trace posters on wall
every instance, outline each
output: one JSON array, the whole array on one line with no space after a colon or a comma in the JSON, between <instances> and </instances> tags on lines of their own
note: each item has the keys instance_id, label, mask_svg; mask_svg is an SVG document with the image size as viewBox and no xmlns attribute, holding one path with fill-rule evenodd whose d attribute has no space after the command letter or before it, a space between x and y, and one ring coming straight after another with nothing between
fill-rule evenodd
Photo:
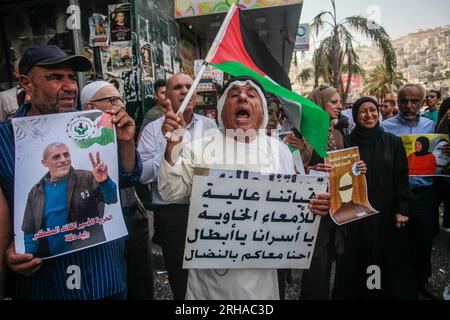
<instances>
[{"instance_id":1,"label":"posters on wall","mask_svg":"<svg viewBox=\"0 0 450 320\"><path fill-rule=\"evenodd\" d=\"M123 82L124 86L124 97L127 102L134 102L138 101L138 97L140 97L140 89L139 82L140 72L140 68L136 66L131 69L131 71L121 73L121 82Z\"/></svg>"},{"instance_id":2,"label":"posters on wall","mask_svg":"<svg viewBox=\"0 0 450 320\"><path fill-rule=\"evenodd\" d=\"M130 71L133 65L133 60L132 49L131 45L127 44L117 44L110 47L111 52L112 70L116 72Z\"/></svg>"},{"instance_id":3,"label":"posters on wall","mask_svg":"<svg viewBox=\"0 0 450 320\"><path fill-rule=\"evenodd\" d=\"M194 176L189 212L189 217L183 263L183 268L288 268L309 269L321 217L312 213L308 206L310 199L316 194L325 192L328 182L326 177L291 175L263 175L251 172L239 171L210 170L205 176L198 175Z\"/></svg>"},{"instance_id":4,"label":"posters on wall","mask_svg":"<svg viewBox=\"0 0 450 320\"><path fill-rule=\"evenodd\" d=\"M139 91L139 81L153 82L157 79L165 79L169 76L181 71L182 62L179 58L178 25L166 16L154 9L147 12L136 12L136 30L132 33L131 1L123 3L107 5L108 14L105 16L95 13L89 18L90 24L90 40L93 46L100 47L100 57L102 68L102 78L108 81L114 81L129 98L130 102L139 100L141 97L131 93L132 89ZM132 83L124 84L125 79L130 79ZM130 71L134 75L124 75ZM136 73L138 78L134 82Z\"/></svg>"},{"instance_id":5,"label":"posters on wall","mask_svg":"<svg viewBox=\"0 0 450 320\"><path fill-rule=\"evenodd\" d=\"M172 53L172 57L174 58L179 57L180 53L180 47L178 39L179 39L178 30L178 25L172 21L170 21L169 24L169 43L171 47Z\"/></svg>"},{"instance_id":6,"label":"posters on wall","mask_svg":"<svg viewBox=\"0 0 450 320\"><path fill-rule=\"evenodd\" d=\"M107 76L108 72L112 72L112 68L111 53L110 47L101 47L100 50L100 57L102 66L102 70L103 78L105 79Z\"/></svg>"},{"instance_id":7,"label":"posters on wall","mask_svg":"<svg viewBox=\"0 0 450 320\"><path fill-rule=\"evenodd\" d=\"M450 156L443 151L445 147L449 145L449 136L445 134L422 134L420 135L405 135L401 136L407 156L409 173L410 176L450 176Z\"/></svg>"},{"instance_id":8,"label":"posters on wall","mask_svg":"<svg viewBox=\"0 0 450 320\"><path fill-rule=\"evenodd\" d=\"M145 80L153 80L154 78L153 64L152 53L152 49L150 45L146 43L146 44L142 45L140 50L142 62L142 79Z\"/></svg>"},{"instance_id":9,"label":"posters on wall","mask_svg":"<svg viewBox=\"0 0 450 320\"><path fill-rule=\"evenodd\" d=\"M358 146L351 148L328 152L328 156L325 160L325 163L332 164L333 168L329 178L330 184L331 202L330 215L335 222L339 225L360 219L378 213L378 211L371 206L367 198L367 188L365 175L361 173L356 164L360 159Z\"/></svg>"},{"instance_id":10,"label":"posters on wall","mask_svg":"<svg viewBox=\"0 0 450 320\"><path fill-rule=\"evenodd\" d=\"M169 44L169 27L168 22L164 16L160 16L159 19L159 31L160 41L165 43L168 44Z\"/></svg>"},{"instance_id":11,"label":"posters on wall","mask_svg":"<svg viewBox=\"0 0 450 320\"><path fill-rule=\"evenodd\" d=\"M172 69L172 64L171 49L169 45L168 45L164 42L162 42L163 55L164 59L164 66L166 69L167 70L171 71Z\"/></svg>"},{"instance_id":12,"label":"posters on wall","mask_svg":"<svg viewBox=\"0 0 450 320\"><path fill-rule=\"evenodd\" d=\"M110 28L110 35L111 43L131 41L131 18L130 3L123 3L117 4L108 5L109 20Z\"/></svg>"},{"instance_id":13,"label":"posters on wall","mask_svg":"<svg viewBox=\"0 0 450 320\"><path fill-rule=\"evenodd\" d=\"M48 258L87 248L119 238L127 234L119 199L118 186L118 161L116 137L111 115L97 111L92 111L65 113L17 118L13 120L16 147L14 203L15 210L14 221L16 253L29 253L41 258Z\"/></svg>"},{"instance_id":14,"label":"posters on wall","mask_svg":"<svg viewBox=\"0 0 450 320\"><path fill-rule=\"evenodd\" d=\"M173 60L173 73L176 74L180 73L181 69L180 68L180 62L175 60Z\"/></svg>"},{"instance_id":15,"label":"posters on wall","mask_svg":"<svg viewBox=\"0 0 450 320\"><path fill-rule=\"evenodd\" d=\"M180 57L183 67L183 71L189 75L194 78L194 62L195 58L194 49L194 45L189 41L185 39L181 39Z\"/></svg>"},{"instance_id":16,"label":"posters on wall","mask_svg":"<svg viewBox=\"0 0 450 320\"><path fill-rule=\"evenodd\" d=\"M143 17L139 15L138 16L138 22L139 40L146 43L147 43L150 41L149 36L149 24L148 20Z\"/></svg>"},{"instance_id":17,"label":"posters on wall","mask_svg":"<svg viewBox=\"0 0 450 320\"><path fill-rule=\"evenodd\" d=\"M156 78L155 78L156 80L161 79L167 80L166 77L166 73L164 67L160 66L159 65L156 69Z\"/></svg>"},{"instance_id":18,"label":"posters on wall","mask_svg":"<svg viewBox=\"0 0 450 320\"><path fill-rule=\"evenodd\" d=\"M107 17L103 15L98 13L94 13L90 18L89 16L90 39L89 43L90 47L107 46L109 42L109 33L110 35L109 26L109 22Z\"/></svg>"}]
</instances>

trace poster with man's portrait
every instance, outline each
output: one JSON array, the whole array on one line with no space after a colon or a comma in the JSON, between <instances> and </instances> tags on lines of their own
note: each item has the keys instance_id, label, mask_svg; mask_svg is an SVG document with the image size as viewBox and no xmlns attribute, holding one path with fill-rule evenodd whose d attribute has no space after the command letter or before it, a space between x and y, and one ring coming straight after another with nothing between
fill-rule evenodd
<instances>
[{"instance_id":1,"label":"poster with man's portrait","mask_svg":"<svg viewBox=\"0 0 450 320\"><path fill-rule=\"evenodd\" d=\"M17 253L28 253L41 258L49 258L80 250L114 240L127 235L127 230L123 219L119 196L118 160L116 136L111 115L96 110L91 111L64 113L25 117L13 119L16 150L15 157L14 220L15 248Z\"/></svg>"},{"instance_id":2,"label":"poster with man's portrait","mask_svg":"<svg viewBox=\"0 0 450 320\"><path fill-rule=\"evenodd\" d=\"M152 49L150 45L148 44L143 44L140 49L141 55L142 69L143 71L142 76L142 80L146 81L155 79L154 78L153 64L152 53Z\"/></svg>"},{"instance_id":3,"label":"poster with man's portrait","mask_svg":"<svg viewBox=\"0 0 450 320\"><path fill-rule=\"evenodd\" d=\"M129 41L131 41L131 24L130 3L123 3L119 4L108 5L108 10L110 26L110 39L111 43Z\"/></svg>"},{"instance_id":4,"label":"poster with man's portrait","mask_svg":"<svg viewBox=\"0 0 450 320\"><path fill-rule=\"evenodd\" d=\"M331 202L330 215L335 223L339 225L351 222L379 212L370 205L367 196L367 186L365 176L359 169L356 163L360 160L359 151L358 147L351 148L328 152L328 156L325 160L325 163L334 165L329 177L330 185Z\"/></svg>"},{"instance_id":5,"label":"poster with man's portrait","mask_svg":"<svg viewBox=\"0 0 450 320\"><path fill-rule=\"evenodd\" d=\"M405 135L401 136L405 149L408 161L409 176L450 176L450 155L447 150L449 146L449 136L445 134L424 134L422 135Z\"/></svg>"},{"instance_id":6,"label":"poster with man's portrait","mask_svg":"<svg viewBox=\"0 0 450 320\"><path fill-rule=\"evenodd\" d=\"M172 62L171 51L170 46L169 46L164 42L163 41L162 45L164 61L164 66L168 71L172 71Z\"/></svg>"},{"instance_id":7,"label":"poster with man's portrait","mask_svg":"<svg viewBox=\"0 0 450 320\"><path fill-rule=\"evenodd\" d=\"M122 44L120 45L115 45L110 47L111 53L112 71L117 72L130 71L133 66L133 53L132 49L131 44Z\"/></svg>"}]
</instances>

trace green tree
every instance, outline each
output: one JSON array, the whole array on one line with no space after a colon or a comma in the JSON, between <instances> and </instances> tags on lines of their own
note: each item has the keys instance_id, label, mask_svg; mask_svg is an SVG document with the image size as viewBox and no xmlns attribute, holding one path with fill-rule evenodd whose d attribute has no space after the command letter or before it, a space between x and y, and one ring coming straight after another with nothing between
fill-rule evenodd
<instances>
[{"instance_id":1,"label":"green tree","mask_svg":"<svg viewBox=\"0 0 450 320\"><path fill-rule=\"evenodd\" d=\"M389 36L382 26L362 16L353 16L347 17L340 21L337 20L335 0L331 0L333 11L321 11L312 21L312 31L318 36L320 31L325 30L325 35L319 46L315 51L313 56L314 66L315 85L317 86L320 77L333 86L340 89L343 94L344 102L348 94L348 85L346 91L343 90L344 86L341 80L341 76L345 65L348 71L348 79L352 78L354 66L360 67L359 62L359 58L354 48L353 43L354 39L350 29L360 33L375 43L377 47L381 49L386 70L392 74L396 68L396 55Z\"/></svg>"},{"instance_id":2,"label":"green tree","mask_svg":"<svg viewBox=\"0 0 450 320\"><path fill-rule=\"evenodd\" d=\"M377 66L374 70L369 73L368 77L365 82L364 92L369 95L376 96L378 101L380 102L386 93L398 92L397 91L406 80L401 72L397 71L391 72L388 71L385 66L381 64Z\"/></svg>"},{"instance_id":3,"label":"green tree","mask_svg":"<svg viewBox=\"0 0 450 320\"><path fill-rule=\"evenodd\" d=\"M311 68L305 68L297 75L296 80L298 82L306 83L304 82L306 82L313 77L313 69Z\"/></svg>"}]
</instances>

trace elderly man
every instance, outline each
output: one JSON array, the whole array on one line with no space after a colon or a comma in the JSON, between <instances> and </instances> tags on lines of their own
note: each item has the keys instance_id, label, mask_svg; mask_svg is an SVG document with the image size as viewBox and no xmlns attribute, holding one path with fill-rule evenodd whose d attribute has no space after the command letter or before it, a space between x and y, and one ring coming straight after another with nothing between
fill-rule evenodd
<instances>
[{"instance_id":1,"label":"elderly man","mask_svg":"<svg viewBox=\"0 0 450 320\"><path fill-rule=\"evenodd\" d=\"M72 165L71 155L67 145L59 142L53 142L45 148L43 154L42 165L48 169L48 173L30 190L24 215L22 226L24 234L25 252L39 257L43 257L60 254L72 250L104 242L106 238L102 225L95 224L84 229L91 235L88 239L78 239L69 243L65 239L65 234L61 233L42 239L34 239L36 233L40 230L51 229L74 222L80 223L84 222L89 218L103 217L105 204L112 204L117 202L117 186L109 176L107 166L100 158L98 151L95 159L90 152L89 157L94 171L74 169ZM68 204L62 207L61 203Z\"/></svg>"},{"instance_id":2,"label":"elderly man","mask_svg":"<svg viewBox=\"0 0 450 320\"><path fill-rule=\"evenodd\" d=\"M126 287L124 251L124 237L117 240L44 261L30 254L16 254L13 242L9 246L6 256L8 267L16 273L11 294L14 299L124 299L126 292ZM51 46L31 47L24 52L19 65L21 85L31 97L31 102L21 106L15 116L17 117L75 111L78 89L75 73L90 70L91 62L83 56L69 56L56 46ZM11 123L1 123L0 128L0 184L8 200L9 206L13 209L14 171L14 136ZM119 180L121 187L130 186L138 180L142 169L139 156L135 152L133 139L119 142ZM134 130L134 125L130 118L124 116L122 107L117 107L108 112L114 116L113 122L118 131ZM80 281L81 286L75 289L67 285L69 276L75 275Z\"/></svg>"},{"instance_id":3,"label":"elderly man","mask_svg":"<svg viewBox=\"0 0 450 320\"><path fill-rule=\"evenodd\" d=\"M431 275L431 257L434 221L433 214L433 181L431 177L409 177L410 187L413 193L413 197L411 205L411 211L408 229L410 236L411 247L413 248L412 253L416 271L416 278L419 290L426 295L432 297L428 288L428 279ZM425 90L421 85L415 84L405 84L398 90L398 100L399 114L386 121L382 122L381 126L386 131L399 136L411 134L433 134L435 131L435 125L433 121L420 116L420 109L425 96Z\"/></svg>"},{"instance_id":4,"label":"elderly man","mask_svg":"<svg viewBox=\"0 0 450 320\"><path fill-rule=\"evenodd\" d=\"M195 167L248 170L264 173L295 173L291 154L287 147L280 141L264 134L268 121L268 114L266 102L262 87L255 79L248 77L240 77L229 80L217 105L219 126L226 131L184 145L180 154L180 142L173 138L168 142L161 165L158 185L161 195L168 200L175 200L187 197L191 194L194 171ZM279 299L279 294L277 273L275 269L230 269L225 272L208 269L190 269L186 299ZM175 135L185 127L185 121L180 115L176 115L169 104L162 129L164 133L173 131ZM327 214L329 207L329 194L320 194L316 199L312 199L310 205L313 212L322 215Z\"/></svg>"},{"instance_id":5,"label":"elderly man","mask_svg":"<svg viewBox=\"0 0 450 320\"><path fill-rule=\"evenodd\" d=\"M185 298L187 279L187 271L182 269L184 246L187 225L189 196L181 197L173 201L166 201L161 198L157 188L157 183L160 165L166 146L166 141L161 129L165 118L161 117L146 126L143 130L137 149L143 161L143 170L140 180L142 184L151 184L152 202L156 207L154 214L155 231L154 242L161 245L172 291L176 300L181 300ZM208 118L194 113L195 99L194 94L186 109L181 117L188 134L193 137L198 135L202 136L210 130L218 130L215 122ZM166 97L176 113L189 90L193 82L192 78L185 74L181 73L173 76L168 80Z\"/></svg>"},{"instance_id":6,"label":"elderly man","mask_svg":"<svg viewBox=\"0 0 450 320\"><path fill-rule=\"evenodd\" d=\"M121 205L129 235L126 244L127 274L128 286L127 295L128 299L135 300L149 300L153 299L153 280L151 260L150 233L147 212L137 197L134 187L120 189ZM124 108L123 100L115 86L109 82L103 81L95 81L86 85L81 91L80 98L83 110L97 109L106 112L118 107ZM130 126L126 126L127 130L117 130L119 144L134 138L134 129ZM128 120L129 116L124 111L123 114L124 125ZM136 153L134 149L128 151L132 154ZM122 127L122 123L118 122L118 127ZM134 121L130 120L132 123L134 128Z\"/></svg>"},{"instance_id":7,"label":"elderly man","mask_svg":"<svg viewBox=\"0 0 450 320\"><path fill-rule=\"evenodd\" d=\"M11 118L17 110L19 106L19 103L24 102L22 100L29 99L23 90L20 86L14 86L13 88L0 92L0 122L5 121ZM14 64L13 77L15 81L19 79L19 61L21 60L17 60Z\"/></svg>"}]
</instances>

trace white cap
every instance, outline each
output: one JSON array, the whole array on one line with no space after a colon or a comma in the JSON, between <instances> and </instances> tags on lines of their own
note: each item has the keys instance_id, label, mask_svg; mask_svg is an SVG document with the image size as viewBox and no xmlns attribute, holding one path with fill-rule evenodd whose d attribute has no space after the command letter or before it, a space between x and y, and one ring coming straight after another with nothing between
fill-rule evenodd
<instances>
[{"instance_id":1,"label":"white cap","mask_svg":"<svg viewBox=\"0 0 450 320\"><path fill-rule=\"evenodd\" d=\"M108 85L112 85L111 83L104 81L98 80L100 81L95 81L90 83L83 87L83 88L80 95L80 99L82 108L84 108L85 104L90 101L91 101L94 95L100 90L104 87Z\"/></svg>"},{"instance_id":2,"label":"white cap","mask_svg":"<svg viewBox=\"0 0 450 320\"><path fill-rule=\"evenodd\" d=\"M258 93L261 99L264 118L259 129L265 129L267 125L268 121L268 115L267 102L265 97L260 87L250 80L246 80L242 81L236 80L229 84L228 86L219 99L217 104L218 118L219 128L224 129L222 118L222 113L226 98L229 90L235 86L244 86L247 84L251 85Z\"/></svg>"}]
</instances>

